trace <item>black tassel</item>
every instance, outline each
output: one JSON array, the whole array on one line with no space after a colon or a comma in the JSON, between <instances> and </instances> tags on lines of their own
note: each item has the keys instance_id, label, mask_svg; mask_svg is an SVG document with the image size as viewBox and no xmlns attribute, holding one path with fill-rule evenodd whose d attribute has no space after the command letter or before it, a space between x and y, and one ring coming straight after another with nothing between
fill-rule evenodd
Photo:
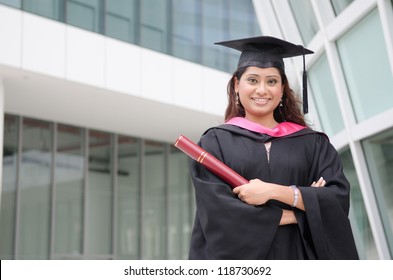
<instances>
[{"instance_id":1,"label":"black tassel","mask_svg":"<svg viewBox=\"0 0 393 280\"><path fill-rule=\"evenodd\" d=\"M305 50L303 46L303 49L303 85L303 113L306 114L308 113L308 100L307 83L307 74L305 66Z\"/></svg>"}]
</instances>

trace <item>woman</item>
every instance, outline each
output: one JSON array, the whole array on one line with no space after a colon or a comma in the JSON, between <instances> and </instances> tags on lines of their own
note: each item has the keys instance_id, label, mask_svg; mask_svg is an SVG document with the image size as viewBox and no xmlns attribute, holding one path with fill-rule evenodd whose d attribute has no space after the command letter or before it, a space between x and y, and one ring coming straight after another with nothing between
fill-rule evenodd
<instances>
[{"instance_id":1,"label":"woman","mask_svg":"<svg viewBox=\"0 0 393 280\"><path fill-rule=\"evenodd\" d=\"M343 172L340 158L325 134L311 130L306 124L298 102L288 83L285 73L283 58L313 53L303 47L272 37L262 36L258 37L217 43L241 51L238 68L228 83L228 104L225 116L226 123L206 131L200 140L199 145L248 180L249 183L232 189L230 186L197 162L193 162L191 168L193 182L195 189L197 210L191 240L189 259L358 259L357 253L348 217L349 205L349 184Z\"/></svg>"}]
</instances>

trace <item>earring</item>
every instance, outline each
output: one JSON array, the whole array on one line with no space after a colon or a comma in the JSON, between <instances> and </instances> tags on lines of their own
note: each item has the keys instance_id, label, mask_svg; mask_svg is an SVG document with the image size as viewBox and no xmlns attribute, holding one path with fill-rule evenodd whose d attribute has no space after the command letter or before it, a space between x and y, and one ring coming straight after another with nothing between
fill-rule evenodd
<instances>
[{"instance_id":1,"label":"earring","mask_svg":"<svg viewBox=\"0 0 393 280\"><path fill-rule=\"evenodd\" d=\"M238 92L234 93L236 94L235 99L236 106L237 104L239 106L240 105L239 98L239 93Z\"/></svg>"},{"instance_id":2,"label":"earring","mask_svg":"<svg viewBox=\"0 0 393 280\"><path fill-rule=\"evenodd\" d=\"M283 97L282 95L279 105L281 107L283 107Z\"/></svg>"}]
</instances>

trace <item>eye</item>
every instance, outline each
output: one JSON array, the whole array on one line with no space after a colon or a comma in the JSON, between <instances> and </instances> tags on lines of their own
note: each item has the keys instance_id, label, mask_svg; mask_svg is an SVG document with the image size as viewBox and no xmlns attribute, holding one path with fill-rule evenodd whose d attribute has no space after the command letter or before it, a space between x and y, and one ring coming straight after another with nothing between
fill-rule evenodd
<instances>
[{"instance_id":1,"label":"eye","mask_svg":"<svg viewBox=\"0 0 393 280\"><path fill-rule=\"evenodd\" d=\"M251 84L255 84L258 83L257 79L253 78L248 78L248 80L247 78L248 82L253 83Z\"/></svg>"},{"instance_id":2,"label":"eye","mask_svg":"<svg viewBox=\"0 0 393 280\"><path fill-rule=\"evenodd\" d=\"M267 84L272 86L277 84L278 82L278 80L276 79L271 78L273 79L268 79L266 83L267 83Z\"/></svg>"}]
</instances>

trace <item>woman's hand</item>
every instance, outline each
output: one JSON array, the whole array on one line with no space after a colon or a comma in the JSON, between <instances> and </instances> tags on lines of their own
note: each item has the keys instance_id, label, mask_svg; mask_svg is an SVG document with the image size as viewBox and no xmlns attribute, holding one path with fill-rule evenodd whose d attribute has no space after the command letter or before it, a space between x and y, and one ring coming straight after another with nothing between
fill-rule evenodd
<instances>
[{"instance_id":1,"label":"woman's hand","mask_svg":"<svg viewBox=\"0 0 393 280\"><path fill-rule=\"evenodd\" d=\"M326 181L322 178L324 177L320 177L320 178L316 183L315 181L310 185L313 187L324 187L326 183Z\"/></svg>"},{"instance_id":2,"label":"woman's hand","mask_svg":"<svg viewBox=\"0 0 393 280\"><path fill-rule=\"evenodd\" d=\"M233 192L238 195L239 199L240 199L246 203L252 205L258 205L265 204L268 200L272 198L271 193L277 187L273 184L264 182L258 179L253 179L247 184L234 188Z\"/></svg>"},{"instance_id":3,"label":"woman's hand","mask_svg":"<svg viewBox=\"0 0 393 280\"><path fill-rule=\"evenodd\" d=\"M253 179L247 184L234 188L233 191L234 194L238 195L239 199L248 204L253 205L260 205L265 204L268 200L273 199L280 201L289 205L293 204L294 197L293 190L287 186L284 186L271 183L267 183L258 179ZM324 187L326 183L322 176L318 181L314 181L311 185L313 187ZM299 209L305 211L301 192L299 192L298 202L296 206Z\"/></svg>"}]
</instances>

